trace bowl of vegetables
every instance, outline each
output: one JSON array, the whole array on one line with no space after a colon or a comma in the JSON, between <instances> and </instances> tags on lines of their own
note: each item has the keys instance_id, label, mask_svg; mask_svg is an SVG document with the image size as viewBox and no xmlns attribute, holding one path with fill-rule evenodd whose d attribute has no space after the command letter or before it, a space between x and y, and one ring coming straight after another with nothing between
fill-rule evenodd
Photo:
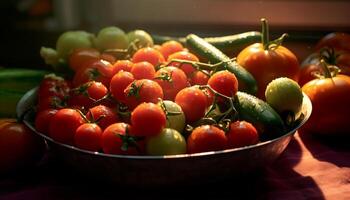
<instances>
[{"instance_id":1,"label":"bowl of vegetables","mask_svg":"<svg viewBox=\"0 0 350 200\"><path fill-rule=\"evenodd\" d=\"M151 185L197 183L231 177L253 172L270 164L284 151L294 134L310 117L312 106L308 97L301 92L300 88L289 84L293 80L273 81L266 88L266 101L254 96L257 90L256 80L246 69L227 56L211 43L220 41L214 38L205 39L190 33L184 41L171 39L158 45L154 44L151 36L139 30L126 34L117 28L109 27L100 31L97 36L79 32L67 33L58 39L57 49L42 49L41 54L47 62L60 72L45 76L39 86L27 92L17 104L17 113L28 127L45 139L49 150L60 160L71 168L89 176L121 184L140 185ZM66 46L60 42L70 40L75 35L85 39L81 42L74 40L74 44Z\"/></svg>"}]
</instances>

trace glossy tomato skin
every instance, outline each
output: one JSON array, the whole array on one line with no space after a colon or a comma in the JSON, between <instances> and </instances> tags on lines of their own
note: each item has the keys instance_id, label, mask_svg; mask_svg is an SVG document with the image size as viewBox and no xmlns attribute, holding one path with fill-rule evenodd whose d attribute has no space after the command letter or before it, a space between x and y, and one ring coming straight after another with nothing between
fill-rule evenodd
<instances>
[{"instance_id":1,"label":"glossy tomato skin","mask_svg":"<svg viewBox=\"0 0 350 200\"><path fill-rule=\"evenodd\" d=\"M58 111L52 118L50 122L49 129L49 136L56 141L59 142L66 144L73 145L74 143L74 137L76 129L82 124L85 123L84 119L78 111L74 109L68 108L63 108Z\"/></svg>"},{"instance_id":2,"label":"glossy tomato skin","mask_svg":"<svg viewBox=\"0 0 350 200\"><path fill-rule=\"evenodd\" d=\"M309 97L312 103L313 109L311 116L304 126L302 128L308 132L323 135L334 135L349 134L350 130L349 125L349 118L350 108L349 104L350 100L350 77L343 75L338 75L332 78L316 79L311 81L307 83L302 87L302 91Z\"/></svg>"},{"instance_id":3,"label":"glossy tomato skin","mask_svg":"<svg viewBox=\"0 0 350 200\"><path fill-rule=\"evenodd\" d=\"M144 47L135 52L135 53L132 58L132 62L136 63L139 62L146 61L150 63L154 66L157 66L165 62L165 60L162 54L157 50L151 47Z\"/></svg>"},{"instance_id":4,"label":"glossy tomato skin","mask_svg":"<svg viewBox=\"0 0 350 200\"><path fill-rule=\"evenodd\" d=\"M194 129L187 139L187 149L188 153L196 153L212 151L223 150L227 148L227 139L224 131L212 125L203 125Z\"/></svg>"},{"instance_id":5,"label":"glossy tomato skin","mask_svg":"<svg viewBox=\"0 0 350 200\"><path fill-rule=\"evenodd\" d=\"M97 50L93 48L79 48L73 50L72 54L70 54L68 61L69 66L72 70L77 71L81 68L85 68L88 65L100 59L100 52Z\"/></svg>"},{"instance_id":6,"label":"glossy tomato skin","mask_svg":"<svg viewBox=\"0 0 350 200\"><path fill-rule=\"evenodd\" d=\"M68 100L68 105L71 107L79 107L87 109L93 106L94 106L95 102L101 99L107 95L108 91L107 87L103 84L100 82L93 81L89 81L89 82L83 84L78 87L71 90L69 99Z\"/></svg>"},{"instance_id":7,"label":"glossy tomato skin","mask_svg":"<svg viewBox=\"0 0 350 200\"><path fill-rule=\"evenodd\" d=\"M47 135L49 131L49 125L51 120L53 116L54 115L56 114L58 110L56 109L45 109L47 110L43 110L37 113L35 119L35 129L39 132Z\"/></svg>"},{"instance_id":8,"label":"glossy tomato skin","mask_svg":"<svg viewBox=\"0 0 350 200\"><path fill-rule=\"evenodd\" d=\"M117 74L118 72L122 70L125 71L130 72L132 68L133 64L130 60L120 60L116 61L113 65L113 75Z\"/></svg>"},{"instance_id":9,"label":"glossy tomato skin","mask_svg":"<svg viewBox=\"0 0 350 200\"><path fill-rule=\"evenodd\" d=\"M160 46L159 50L163 55L165 59L167 59L169 55L170 55L177 52L182 51L184 47L183 46L182 44L176 41L172 40L165 42Z\"/></svg>"},{"instance_id":10,"label":"glossy tomato skin","mask_svg":"<svg viewBox=\"0 0 350 200\"><path fill-rule=\"evenodd\" d=\"M199 58L193 54L187 51L183 51L185 50L177 52L176 52L170 55L169 56L167 60L169 62L173 59L178 59L183 60L199 62ZM191 75L196 69L190 64L182 64L178 62L171 62L170 64L173 66L177 67L184 71L187 77L191 77Z\"/></svg>"},{"instance_id":11,"label":"glossy tomato skin","mask_svg":"<svg viewBox=\"0 0 350 200\"><path fill-rule=\"evenodd\" d=\"M246 69L253 75L256 80L258 84L258 88L257 97L264 99L264 95L267 84L276 78L281 77L287 77L292 79L298 81L299 62L296 56L289 50L283 46L279 46L275 49L265 50L261 43L256 43L247 47L240 52L237 57L237 62Z\"/></svg>"},{"instance_id":12,"label":"glossy tomato skin","mask_svg":"<svg viewBox=\"0 0 350 200\"><path fill-rule=\"evenodd\" d=\"M5 174L9 172L18 172L18 169L22 168L28 170L27 167L32 166L42 157L45 149L45 144L43 139L36 135L28 128L24 124L16 122L16 119L0 119L0 175Z\"/></svg>"},{"instance_id":13,"label":"glossy tomato skin","mask_svg":"<svg viewBox=\"0 0 350 200\"><path fill-rule=\"evenodd\" d=\"M257 144L259 141L259 135L256 129L251 123L244 121L237 121L230 124L229 130L226 135L228 140L228 148L236 148L250 145Z\"/></svg>"},{"instance_id":14,"label":"glossy tomato skin","mask_svg":"<svg viewBox=\"0 0 350 200\"><path fill-rule=\"evenodd\" d=\"M192 87L187 87L179 91L175 98L175 103L177 103L182 109L185 115L186 121L188 123L192 123L198 120L203 117L204 117L207 106L207 97L202 90L198 89L197 87L191 86Z\"/></svg>"},{"instance_id":15,"label":"glossy tomato skin","mask_svg":"<svg viewBox=\"0 0 350 200\"><path fill-rule=\"evenodd\" d=\"M126 104L126 96L124 92L124 91L128 86L128 85L132 83L135 79L132 73L125 71L121 70L123 71L120 71L112 77L109 89L112 96L115 99L120 102Z\"/></svg>"},{"instance_id":16,"label":"glossy tomato skin","mask_svg":"<svg viewBox=\"0 0 350 200\"><path fill-rule=\"evenodd\" d=\"M86 150L93 151L99 151L101 148L101 144L102 130L97 124L93 123L84 123L77 128L74 137L74 143L76 147Z\"/></svg>"},{"instance_id":17,"label":"glossy tomato skin","mask_svg":"<svg viewBox=\"0 0 350 200\"><path fill-rule=\"evenodd\" d=\"M189 78L188 76L189 80L191 86L196 85L205 85L207 84L210 77L211 76L209 76L201 71L197 70L193 72Z\"/></svg>"},{"instance_id":18,"label":"glossy tomato skin","mask_svg":"<svg viewBox=\"0 0 350 200\"><path fill-rule=\"evenodd\" d=\"M333 48L337 50L341 50L350 51L350 34L341 32L333 32L326 35L322 38L321 38L319 42L317 43L315 48L318 50L325 47L329 47Z\"/></svg>"},{"instance_id":19,"label":"glossy tomato skin","mask_svg":"<svg viewBox=\"0 0 350 200\"><path fill-rule=\"evenodd\" d=\"M223 95L230 97L232 97L237 93L238 89L238 81L235 75L232 73L226 70L221 71L217 72L210 77L208 81L208 85L217 92Z\"/></svg>"},{"instance_id":20,"label":"glossy tomato skin","mask_svg":"<svg viewBox=\"0 0 350 200\"><path fill-rule=\"evenodd\" d=\"M131 116L131 130L130 134L134 136L143 136L145 137L150 136L154 136L160 133L162 130L166 125L166 116L164 112L161 107L156 104L152 103L142 103L139 105L132 111Z\"/></svg>"},{"instance_id":21,"label":"glossy tomato skin","mask_svg":"<svg viewBox=\"0 0 350 200\"><path fill-rule=\"evenodd\" d=\"M98 105L89 109L88 113L86 115L87 119L90 121L96 122L102 130L103 130L113 123L117 123L119 121L118 116L112 109L106 106L102 105Z\"/></svg>"},{"instance_id":22,"label":"glossy tomato skin","mask_svg":"<svg viewBox=\"0 0 350 200\"><path fill-rule=\"evenodd\" d=\"M141 62L135 63L134 63L132 67L130 72L134 75L134 78L138 80L143 79L153 79L155 75L156 72L154 66L150 63L146 61Z\"/></svg>"}]
</instances>

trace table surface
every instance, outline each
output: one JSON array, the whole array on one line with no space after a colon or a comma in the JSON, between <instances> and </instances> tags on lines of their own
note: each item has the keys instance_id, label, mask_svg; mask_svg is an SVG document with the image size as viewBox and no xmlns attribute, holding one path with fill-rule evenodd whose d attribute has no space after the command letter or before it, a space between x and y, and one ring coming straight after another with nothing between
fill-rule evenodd
<instances>
[{"instance_id":1,"label":"table surface","mask_svg":"<svg viewBox=\"0 0 350 200\"><path fill-rule=\"evenodd\" d=\"M35 168L20 172L0 178L0 199L27 199L33 199L37 200L44 199L118 199L122 198L159 199L192 199L195 194L197 199L290 199L294 200L305 199L330 199L341 200L350 199L350 146L346 139L334 139L314 137L306 133L297 132L285 151L272 165L254 174L238 178L232 178L222 181L203 185L154 188L133 188L126 186L117 186L80 176L49 158L43 159Z\"/></svg>"}]
</instances>

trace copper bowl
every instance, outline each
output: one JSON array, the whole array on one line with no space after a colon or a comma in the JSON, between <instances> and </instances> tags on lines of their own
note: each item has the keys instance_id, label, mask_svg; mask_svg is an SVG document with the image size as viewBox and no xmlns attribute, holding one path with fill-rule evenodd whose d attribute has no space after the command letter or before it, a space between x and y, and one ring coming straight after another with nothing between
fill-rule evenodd
<instances>
[{"instance_id":1,"label":"copper bowl","mask_svg":"<svg viewBox=\"0 0 350 200\"><path fill-rule=\"evenodd\" d=\"M280 137L253 145L239 148L200 153L165 156L141 156L113 155L79 149L79 148L57 142L42 133L36 131L33 125L33 121L35 114L33 109L37 100L37 89L34 88L26 93L19 102L17 106L17 114L23 117L25 124L37 134L46 140L48 150L65 164L83 174L89 176L125 185L153 185L176 184L199 183L206 181L214 181L229 177L241 176L250 173L255 172L270 164L277 159L286 148L295 133L310 117L312 110L312 105L309 98L304 94L303 103L301 113L305 116L300 123L294 128Z\"/></svg>"}]
</instances>

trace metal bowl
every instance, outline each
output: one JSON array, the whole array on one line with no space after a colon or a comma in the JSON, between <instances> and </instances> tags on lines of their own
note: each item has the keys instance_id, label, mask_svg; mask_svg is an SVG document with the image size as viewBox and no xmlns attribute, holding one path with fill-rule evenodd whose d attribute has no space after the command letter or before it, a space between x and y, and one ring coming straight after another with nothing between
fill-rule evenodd
<instances>
[{"instance_id":1,"label":"metal bowl","mask_svg":"<svg viewBox=\"0 0 350 200\"><path fill-rule=\"evenodd\" d=\"M84 150L68 145L57 142L45 135L35 130L33 125L34 113L33 107L35 106L37 98L37 89L35 88L26 93L19 102L17 106L17 114L23 117L25 124L37 134L44 138L48 145L49 150L63 162L70 167L85 175L110 181L114 183L143 186L143 185L185 184L190 183L200 183L204 181L209 181L218 180L223 178L239 176L249 173L255 172L272 163L286 148L296 131L307 121L311 114L312 109L312 105L309 98L304 94L303 103L301 112L304 116L303 120L292 130L277 138L246 147L201 153L166 156L140 156L112 155Z\"/></svg>"}]
</instances>

